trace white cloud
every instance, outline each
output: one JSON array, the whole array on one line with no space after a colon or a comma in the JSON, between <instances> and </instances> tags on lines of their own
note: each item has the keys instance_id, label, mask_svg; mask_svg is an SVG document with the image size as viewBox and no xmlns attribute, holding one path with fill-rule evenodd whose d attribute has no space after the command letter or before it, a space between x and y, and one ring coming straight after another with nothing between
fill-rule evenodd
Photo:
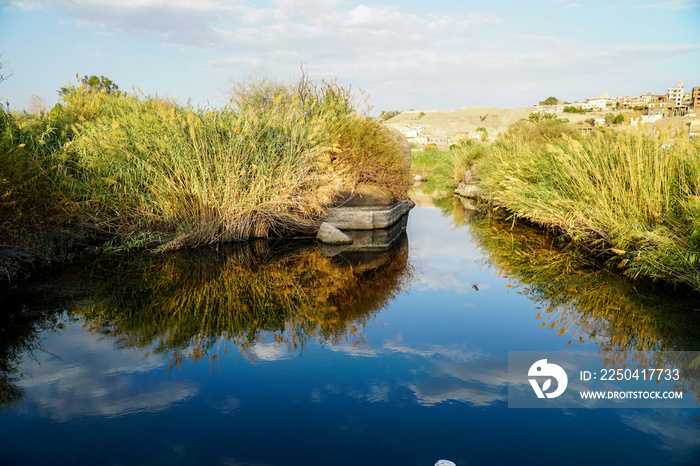
<instances>
[{"instance_id":1,"label":"white cloud","mask_svg":"<svg viewBox=\"0 0 700 466\"><path fill-rule=\"evenodd\" d=\"M229 1L221 0L151 0L119 2L104 0L39 0L10 2L11 10L50 9L69 19L79 32L88 34L96 27L102 34L112 34L116 44L124 34L147 38L157 46L177 46L190 67L184 76L160 81L162 86L178 86L179 97L206 92L183 82L196 70L204 70L211 81L220 78L218 85L230 77L243 78L254 69L284 79L299 75L299 65L306 64L311 79L339 78L340 84L358 86L371 94L370 103L382 109L404 109L459 108L471 105L493 105L503 107L528 106L551 94L570 101L600 94L604 90L631 94L630 83L655 82L671 72L671 81L697 74L697 65L692 64L698 45L692 30L674 39L657 27L649 27L646 11L663 11L670 23L685 10L699 6L697 0L631 2L613 11L606 23L622 25L614 39L608 27L589 26L581 18L595 13L582 2L556 0L548 5L548 16L533 9L532 17L514 18L511 9L497 9L485 3L462 5L449 14L430 14L430 4L419 7L429 13L418 13L413 7L358 3L338 0L274 0L262 7L248 0ZM138 59L128 65L138 74ZM143 79L137 75L130 77L139 86ZM569 22L579 24L563 30L561 25ZM548 37L536 37L538 31L548 31ZM566 9L583 10L574 17ZM658 91L654 86L641 92ZM681 57L674 63L668 67L668 61ZM544 15L551 22L543 26Z\"/></svg>"}]
</instances>

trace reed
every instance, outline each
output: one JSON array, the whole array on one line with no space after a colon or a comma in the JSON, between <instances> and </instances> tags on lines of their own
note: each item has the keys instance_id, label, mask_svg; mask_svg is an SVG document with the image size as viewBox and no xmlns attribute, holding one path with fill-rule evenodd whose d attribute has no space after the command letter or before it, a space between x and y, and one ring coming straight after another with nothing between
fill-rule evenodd
<instances>
[{"instance_id":1,"label":"reed","mask_svg":"<svg viewBox=\"0 0 700 466\"><path fill-rule=\"evenodd\" d=\"M497 203L507 208L516 216L559 230L576 243L620 268L629 276L634 278L642 276L685 284L700 290L700 156L700 143L680 134L666 134L657 137L640 132L609 132L599 132L579 140L566 137L546 143L530 143L514 138L493 146L488 156L481 160L481 184Z\"/></svg>"},{"instance_id":2,"label":"reed","mask_svg":"<svg viewBox=\"0 0 700 466\"><path fill-rule=\"evenodd\" d=\"M357 182L372 181L388 187L399 197L406 195L408 176L399 170L397 150L388 131L377 123L354 113L348 92L332 84L292 88L271 86L241 88L231 107L220 110L197 109L156 98L145 98L134 94L98 95L99 115L87 99L71 96L89 116L74 126L75 135L60 154L59 170L68 174L71 193L79 205L85 224L108 242L109 251L141 247L163 250L226 241L241 241L259 237L308 235L314 231L326 208L341 188L353 188ZM246 91L262 93L257 96L239 94Z\"/></svg>"}]
</instances>

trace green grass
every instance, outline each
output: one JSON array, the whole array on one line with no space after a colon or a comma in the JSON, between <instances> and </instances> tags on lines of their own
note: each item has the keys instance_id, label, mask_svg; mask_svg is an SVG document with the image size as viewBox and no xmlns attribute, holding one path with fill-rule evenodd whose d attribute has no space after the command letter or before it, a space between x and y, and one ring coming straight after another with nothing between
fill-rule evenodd
<instances>
[{"instance_id":1,"label":"green grass","mask_svg":"<svg viewBox=\"0 0 700 466\"><path fill-rule=\"evenodd\" d=\"M545 144L510 140L494 146L487 157L482 158L481 184L491 195L493 201L505 207L515 215L539 224L556 228L576 243L620 268L631 278L643 276L687 285L700 290L700 144L682 135L656 137L639 132L597 132L580 140L564 138Z\"/></svg>"},{"instance_id":2,"label":"green grass","mask_svg":"<svg viewBox=\"0 0 700 466\"><path fill-rule=\"evenodd\" d=\"M339 190L353 189L357 183L376 183L389 189L397 199L405 198L409 183L398 148L388 128L359 114L351 93L333 83L314 83L303 79L290 85L263 81L239 85L232 94L230 106L220 109L197 108L135 93L105 93L84 86L67 86L61 102L44 116L13 116L3 110L0 120L0 244L15 246L28 240L32 233L63 229L67 236L111 252L140 247L159 251L210 243L247 240L261 237L311 235Z\"/></svg>"},{"instance_id":3,"label":"green grass","mask_svg":"<svg viewBox=\"0 0 700 466\"><path fill-rule=\"evenodd\" d=\"M432 181L421 186L422 191L443 196L456 186L466 170L477 162L481 186L494 204L504 207L516 218L524 219L557 232L597 259L602 259L631 278L644 277L687 286L700 291L700 141L682 133L653 135L638 131L599 130L584 134L574 127L561 121L551 120L537 122L524 120L515 124L494 143L467 146L455 151L415 151L413 160L415 173L427 174Z\"/></svg>"},{"instance_id":4,"label":"green grass","mask_svg":"<svg viewBox=\"0 0 700 466\"><path fill-rule=\"evenodd\" d=\"M464 175L465 171L469 169L482 157L488 152L489 145L479 143L454 146L449 150L412 150L412 174L417 174L428 178L428 182L421 185L420 189L429 193L434 197L452 196L455 188Z\"/></svg>"}]
</instances>

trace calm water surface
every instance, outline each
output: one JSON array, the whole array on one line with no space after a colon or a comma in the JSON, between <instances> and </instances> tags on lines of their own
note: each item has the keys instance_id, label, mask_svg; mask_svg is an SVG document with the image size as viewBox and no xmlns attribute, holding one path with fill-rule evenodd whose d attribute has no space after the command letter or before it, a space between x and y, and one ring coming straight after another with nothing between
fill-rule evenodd
<instances>
[{"instance_id":1,"label":"calm water surface","mask_svg":"<svg viewBox=\"0 0 700 466\"><path fill-rule=\"evenodd\" d=\"M2 317L0 464L89 464L358 465L431 465L445 457L459 466L497 464L700 464L700 410L507 409L507 351L589 350L629 355L652 350L700 350L699 303L686 297L647 291L577 261L575 254L557 251L549 238L483 220L469 223L457 205L443 210L417 207L410 214L407 233L392 250L376 254L344 254L330 259L313 244L241 247L154 257L137 257L70 266L4 298L8 314Z\"/></svg>"}]
</instances>

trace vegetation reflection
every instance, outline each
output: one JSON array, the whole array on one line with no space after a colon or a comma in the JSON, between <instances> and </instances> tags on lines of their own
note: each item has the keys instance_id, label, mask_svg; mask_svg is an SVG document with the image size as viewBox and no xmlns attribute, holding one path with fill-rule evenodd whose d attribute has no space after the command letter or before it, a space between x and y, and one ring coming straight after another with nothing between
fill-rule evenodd
<instances>
[{"instance_id":1,"label":"vegetation reflection","mask_svg":"<svg viewBox=\"0 0 700 466\"><path fill-rule=\"evenodd\" d=\"M678 355L674 361L656 361L658 351L698 351L700 345L700 300L690 292L661 286L639 280L634 281L603 266L579 251L560 243L558 237L524 224L496 218L490 214L477 215L473 205L465 207L461 202L472 202L456 197L449 200L444 199L435 203L458 224L469 224L470 233L484 253L485 260L503 277L511 278L520 283L518 292L525 294L535 302L539 311L534 317L541 322L540 326L568 339L567 346L589 342L597 343L606 363L613 367L625 367L625 362L633 361L638 367L667 367L663 363L671 363L688 371L689 389L700 395L700 369L688 369L691 364L686 355Z\"/></svg>"},{"instance_id":2,"label":"vegetation reflection","mask_svg":"<svg viewBox=\"0 0 700 466\"><path fill-rule=\"evenodd\" d=\"M122 347L135 347L169 355L172 366L180 365L184 359L213 361L220 357L217 343L222 337L234 344L246 357L254 359L254 345L269 341L293 351L301 351L310 339L324 343L348 340L355 345L362 341L361 327L400 291L407 276L407 241L405 235L391 250L371 254L345 253L328 258L314 244L272 247L266 242L232 245L224 249L148 256L118 264L118 273L105 273L107 278L87 305L75 306L70 311L82 318L91 332L117 339ZM103 264L104 270L116 270L117 264Z\"/></svg>"}]
</instances>

